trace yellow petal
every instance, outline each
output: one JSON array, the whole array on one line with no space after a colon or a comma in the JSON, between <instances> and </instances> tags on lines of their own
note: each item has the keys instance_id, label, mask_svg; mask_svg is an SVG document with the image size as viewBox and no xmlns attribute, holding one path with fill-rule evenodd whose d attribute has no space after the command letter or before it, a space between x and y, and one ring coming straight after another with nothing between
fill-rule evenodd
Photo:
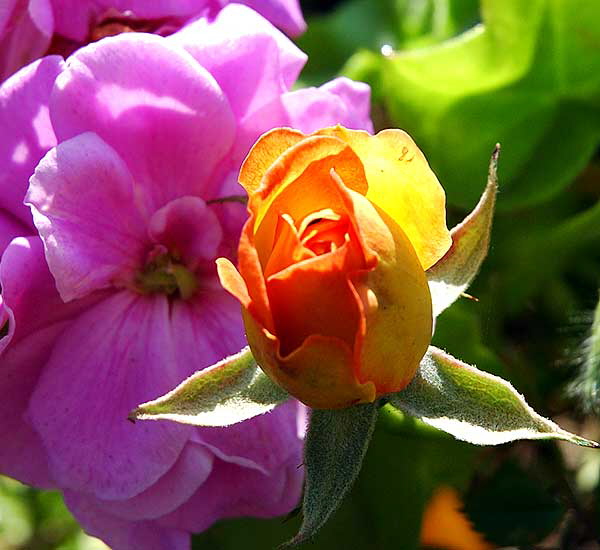
<instances>
[{"instance_id":1,"label":"yellow petal","mask_svg":"<svg viewBox=\"0 0 600 550\"><path fill-rule=\"evenodd\" d=\"M432 309L430 293L425 273L410 242L397 223L382 210L356 192L347 191L353 198L355 218L359 233L366 248L378 257L377 267L367 272L363 289L366 293L362 298L366 321L365 335L360 352L360 370L358 377L360 381L374 381L378 394L388 393L401 390L411 381L431 341L432 327Z\"/></svg>"},{"instance_id":2,"label":"yellow petal","mask_svg":"<svg viewBox=\"0 0 600 550\"><path fill-rule=\"evenodd\" d=\"M441 258L451 245L451 236L446 226L445 213L445 193L423 155L409 135L400 130L393 129L383 130L374 137L364 131L350 130L339 126L318 131L317 135L335 136L349 144L362 161L368 182L367 198L383 210L398 223L412 244L425 271Z\"/></svg>"}]
</instances>

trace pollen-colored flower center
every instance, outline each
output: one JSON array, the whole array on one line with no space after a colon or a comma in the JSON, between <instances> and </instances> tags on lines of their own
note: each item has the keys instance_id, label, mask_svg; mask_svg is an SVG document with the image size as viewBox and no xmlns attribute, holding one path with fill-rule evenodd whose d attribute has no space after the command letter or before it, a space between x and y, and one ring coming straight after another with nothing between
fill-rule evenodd
<instances>
[{"instance_id":1,"label":"pollen-colored flower center","mask_svg":"<svg viewBox=\"0 0 600 550\"><path fill-rule=\"evenodd\" d=\"M136 279L136 289L143 294L149 294L160 293L186 300L193 296L198 288L198 281L196 275L184 265L177 260L177 258L167 252L156 254L151 254L149 259L144 267L139 273Z\"/></svg>"}]
</instances>

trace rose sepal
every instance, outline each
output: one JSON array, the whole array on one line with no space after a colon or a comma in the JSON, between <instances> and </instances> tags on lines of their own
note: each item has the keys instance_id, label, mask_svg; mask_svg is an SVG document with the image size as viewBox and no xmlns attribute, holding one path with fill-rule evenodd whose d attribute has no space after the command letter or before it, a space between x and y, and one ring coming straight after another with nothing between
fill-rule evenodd
<instances>
[{"instance_id":1,"label":"rose sepal","mask_svg":"<svg viewBox=\"0 0 600 550\"><path fill-rule=\"evenodd\" d=\"M434 317L436 317L456 301L467 289L477 274L488 252L495 204L498 187L497 169L500 146L496 145L490 160L487 183L483 193L478 203L470 214L450 231L452 243L445 255L426 271L431 296Z\"/></svg>"},{"instance_id":2,"label":"rose sepal","mask_svg":"<svg viewBox=\"0 0 600 550\"><path fill-rule=\"evenodd\" d=\"M344 409L332 410L312 409L310 417L304 451L304 461L306 476L305 487L302 505L303 519L300 529L294 538L280 546L279 549L290 548L311 539L337 509L340 505L359 474L367 450L373 434L378 415L380 400L371 403L355 405Z\"/></svg>"},{"instance_id":3,"label":"rose sepal","mask_svg":"<svg viewBox=\"0 0 600 550\"><path fill-rule=\"evenodd\" d=\"M496 445L524 439L557 439L588 447L600 447L598 443L573 434L535 412L508 381L460 361L436 347L430 346L413 380L406 388L386 397L390 404L403 412L453 436L457 439L478 445Z\"/></svg>"},{"instance_id":4,"label":"rose sepal","mask_svg":"<svg viewBox=\"0 0 600 550\"><path fill-rule=\"evenodd\" d=\"M203 370L196 372L168 393L154 400L141 404L129 414L129 420L169 420L199 426L229 426L268 412L288 399L289 395L269 378L256 363L248 346L239 352Z\"/></svg>"}]
</instances>

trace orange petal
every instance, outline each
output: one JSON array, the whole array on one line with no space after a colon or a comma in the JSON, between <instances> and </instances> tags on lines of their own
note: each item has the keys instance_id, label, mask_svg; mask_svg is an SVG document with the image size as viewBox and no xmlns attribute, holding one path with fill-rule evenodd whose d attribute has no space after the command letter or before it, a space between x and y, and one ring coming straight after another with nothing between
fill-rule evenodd
<instances>
[{"instance_id":1,"label":"orange petal","mask_svg":"<svg viewBox=\"0 0 600 550\"><path fill-rule=\"evenodd\" d=\"M294 221L300 221L313 212L328 208L343 214L346 208L338 190L338 186L331 180L330 171L334 166L346 186L359 190L366 190L366 181L361 162L351 148L337 138L313 137L304 140L286 151L266 173L259 191L250 198L249 207L255 215L255 241L261 265L265 266L274 243L274 237L278 218L281 213L289 214Z\"/></svg>"},{"instance_id":2,"label":"orange petal","mask_svg":"<svg viewBox=\"0 0 600 550\"><path fill-rule=\"evenodd\" d=\"M353 243L347 243L333 253L327 253L293 265L269 278L267 282L267 291L275 328L274 334L278 335L281 345L281 355L287 355L302 345L305 339L312 335L335 337L345 342L353 350L360 326L361 311L357 296L353 291L348 276L363 267L362 263L356 266L345 265L356 255L349 250Z\"/></svg>"},{"instance_id":3,"label":"orange petal","mask_svg":"<svg viewBox=\"0 0 600 550\"><path fill-rule=\"evenodd\" d=\"M218 274L222 287L240 301L241 305L246 309L249 305L251 300L245 282L233 264L226 258L218 258L216 261Z\"/></svg>"},{"instance_id":4,"label":"orange petal","mask_svg":"<svg viewBox=\"0 0 600 550\"><path fill-rule=\"evenodd\" d=\"M245 189L250 194L257 190L264 175L267 170L283 152L306 137L304 134L299 131L288 128L276 128L262 135L252 148L242 165L239 176L239 182Z\"/></svg>"},{"instance_id":5,"label":"orange petal","mask_svg":"<svg viewBox=\"0 0 600 550\"><path fill-rule=\"evenodd\" d=\"M462 511L462 504L456 491L449 487L441 487L433 496L427 506L422 520L421 537L421 545L452 550L490 550L494 547L486 541L472 526Z\"/></svg>"},{"instance_id":6,"label":"orange petal","mask_svg":"<svg viewBox=\"0 0 600 550\"><path fill-rule=\"evenodd\" d=\"M368 182L367 198L377 205L398 223L412 244L425 271L441 258L451 245L451 238L445 222L445 193L423 155L409 135L400 130L393 129L383 130L374 137L364 131L350 130L339 126L318 131L317 135L334 136L349 144L362 161Z\"/></svg>"},{"instance_id":7,"label":"orange petal","mask_svg":"<svg viewBox=\"0 0 600 550\"><path fill-rule=\"evenodd\" d=\"M335 338L318 336L312 336L296 351L283 360L278 353L279 344L276 338L257 324L252 316L244 311L244 318L249 344L258 363L272 379L292 395L310 407L318 409L334 409L343 408L354 404L372 402L375 398L375 389L372 383L360 384L354 379L352 364L353 359L351 351L345 343Z\"/></svg>"},{"instance_id":8,"label":"orange petal","mask_svg":"<svg viewBox=\"0 0 600 550\"><path fill-rule=\"evenodd\" d=\"M269 276L282 270L296 263L315 256L315 254L308 249L304 247L300 240L298 233L289 215L283 214L279 217L276 229L274 246L264 270L264 276L267 280Z\"/></svg>"}]
</instances>

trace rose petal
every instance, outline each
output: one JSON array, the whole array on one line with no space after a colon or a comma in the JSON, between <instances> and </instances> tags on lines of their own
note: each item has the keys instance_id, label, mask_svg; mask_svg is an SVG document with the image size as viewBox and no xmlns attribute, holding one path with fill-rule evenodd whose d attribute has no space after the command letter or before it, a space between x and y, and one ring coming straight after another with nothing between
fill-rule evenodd
<instances>
[{"instance_id":1,"label":"rose petal","mask_svg":"<svg viewBox=\"0 0 600 550\"><path fill-rule=\"evenodd\" d=\"M348 366L353 364L354 358L351 350L346 343L339 339L317 335L309 336L300 347L287 357L283 358L278 355L279 344L276 338L257 323L254 318L243 311L248 342L253 342L252 351L257 361L273 380L305 404L313 408L342 408L359 403L373 402L377 390L372 382L361 384Z\"/></svg>"},{"instance_id":2,"label":"rose petal","mask_svg":"<svg viewBox=\"0 0 600 550\"><path fill-rule=\"evenodd\" d=\"M130 281L142 264L147 244L144 220L139 208L134 181L126 166L116 152L95 134L86 133L61 143L44 157L36 169L26 200L31 207L35 223L45 244L47 259L63 300L67 301L84 296L94 290Z\"/></svg>"},{"instance_id":3,"label":"rose petal","mask_svg":"<svg viewBox=\"0 0 600 550\"><path fill-rule=\"evenodd\" d=\"M27 188L29 178L40 159L56 142L48 114L48 102L55 79L62 69L64 61L58 56L49 56L31 64L14 75L0 86L0 166L0 207L22 222L29 230L24 234L33 234L35 230L33 226L29 209L22 204Z\"/></svg>"},{"instance_id":4,"label":"rose petal","mask_svg":"<svg viewBox=\"0 0 600 550\"><path fill-rule=\"evenodd\" d=\"M93 131L117 151L142 189L140 196L150 214L173 199L187 195L211 198L215 182L211 175L230 147L234 136L234 120L227 100L212 76L185 51L172 45L165 38L143 33L127 33L104 39L79 50L68 59L67 68L58 80L52 98L51 111L57 135L61 141L87 131Z\"/></svg>"},{"instance_id":5,"label":"rose petal","mask_svg":"<svg viewBox=\"0 0 600 550\"><path fill-rule=\"evenodd\" d=\"M428 268L441 258L451 245L450 233L446 226L445 213L445 193L429 166L424 156L410 137L403 131L394 129L381 131L374 137L363 131L347 130L341 127L334 127L317 132L318 135L334 136L349 144L362 161L368 182L367 198L388 214L402 228L415 250L424 270Z\"/></svg>"},{"instance_id":6,"label":"rose petal","mask_svg":"<svg viewBox=\"0 0 600 550\"><path fill-rule=\"evenodd\" d=\"M182 380L188 373L174 361L173 342L169 322L169 305L166 296L138 296L128 291L122 291L101 302L79 317L57 342L32 397L29 411L33 424L43 440L49 455L51 470L61 487L95 493L99 498L112 499L129 498L148 488L170 469L179 455L190 433L190 427L167 422L132 423L127 420L128 413L139 404L165 393Z\"/></svg>"}]
</instances>

